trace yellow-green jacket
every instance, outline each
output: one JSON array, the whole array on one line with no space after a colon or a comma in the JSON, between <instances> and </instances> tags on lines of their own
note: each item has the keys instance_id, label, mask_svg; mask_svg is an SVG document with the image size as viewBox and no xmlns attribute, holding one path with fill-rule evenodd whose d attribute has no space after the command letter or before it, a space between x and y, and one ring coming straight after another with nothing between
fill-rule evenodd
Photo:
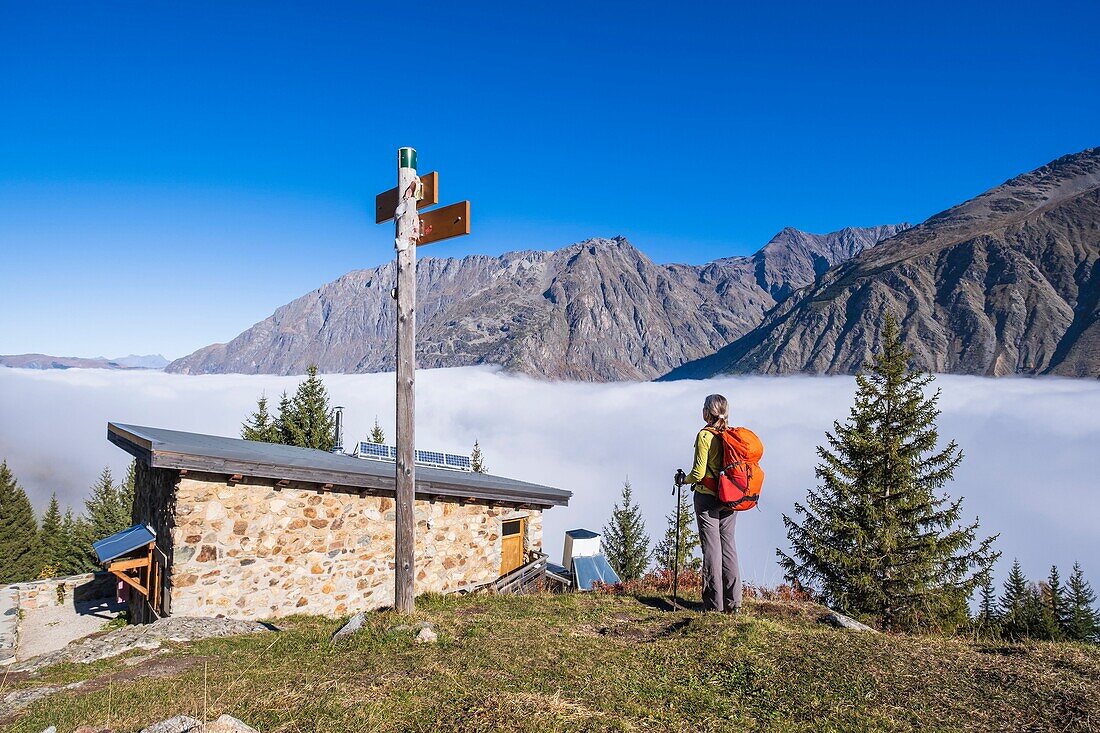
<instances>
[{"instance_id":1,"label":"yellow-green jacket","mask_svg":"<svg viewBox=\"0 0 1100 733\"><path fill-rule=\"evenodd\" d=\"M695 439L695 453L693 469L685 478L685 483L691 484L694 491L715 495L714 491L708 488L701 483L705 475L716 479L722 470L723 448L721 440L715 440L715 435L705 428L700 430Z\"/></svg>"}]
</instances>

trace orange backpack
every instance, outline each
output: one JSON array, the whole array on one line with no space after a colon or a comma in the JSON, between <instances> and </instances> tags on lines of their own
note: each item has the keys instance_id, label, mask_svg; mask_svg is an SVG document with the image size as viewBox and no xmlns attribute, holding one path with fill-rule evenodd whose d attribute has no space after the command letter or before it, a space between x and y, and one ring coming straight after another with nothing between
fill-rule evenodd
<instances>
[{"instance_id":1,"label":"orange backpack","mask_svg":"<svg viewBox=\"0 0 1100 733\"><path fill-rule=\"evenodd\" d=\"M722 469L717 479L710 477L703 478L703 484L715 492L719 501L728 505L732 510L741 511L752 509L757 505L764 478L764 472L758 463L763 454L763 444L754 432L744 427L735 427L722 431L709 428L706 429L722 439L723 445Z\"/></svg>"}]
</instances>

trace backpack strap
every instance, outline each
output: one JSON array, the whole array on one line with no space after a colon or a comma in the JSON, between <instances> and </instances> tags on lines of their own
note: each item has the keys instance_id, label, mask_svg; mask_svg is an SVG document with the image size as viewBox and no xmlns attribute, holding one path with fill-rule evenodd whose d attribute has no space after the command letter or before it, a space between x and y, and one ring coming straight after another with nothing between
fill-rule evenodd
<instances>
[{"instance_id":1,"label":"backpack strap","mask_svg":"<svg viewBox=\"0 0 1100 733\"><path fill-rule=\"evenodd\" d=\"M705 474L701 482L704 486L717 494L718 488L718 476L713 477ZM713 434L712 435L721 440L724 431L720 431L710 426L707 426L702 429ZM725 445L719 446L722 453L722 459L721 463L724 463ZM720 471L724 470L724 466L718 470Z\"/></svg>"}]
</instances>

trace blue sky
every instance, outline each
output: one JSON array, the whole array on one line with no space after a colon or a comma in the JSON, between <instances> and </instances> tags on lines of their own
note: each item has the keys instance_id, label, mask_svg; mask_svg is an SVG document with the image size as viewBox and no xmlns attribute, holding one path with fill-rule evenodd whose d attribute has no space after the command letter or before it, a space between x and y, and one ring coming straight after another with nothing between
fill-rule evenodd
<instances>
[{"instance_id":1,"label":"blue sky","mask_svg":"<svg viewBox=\"0 0 1100 733\"><path fill-rule=\"evenodd\" d=\"M656 261L696 262L753 251L785 225L822 232L847 226L918 220L1056 157L1100 143L1099 3L910 3L895 7L828 4L673 6L664 3L420 4L407 16L376 3L19 3L0 1L0 353L88 355L160 352L174 358L213 341L227 340L280 305L348 271L390 259L392 231L370 217L374 193L393 185L396 147L417 146L422 170L440 169L443 202L471 198L474 235L420 251L441 256L560 246L591 236L626 235Z\"/></svg>"}]
</instances>

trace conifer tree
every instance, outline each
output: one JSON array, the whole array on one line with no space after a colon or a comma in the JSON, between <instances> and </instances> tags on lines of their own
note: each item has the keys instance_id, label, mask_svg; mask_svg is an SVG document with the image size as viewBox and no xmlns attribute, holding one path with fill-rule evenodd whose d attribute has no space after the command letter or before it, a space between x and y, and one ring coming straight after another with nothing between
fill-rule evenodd
<instances>
[{"instance_id":1,"label":"conifer tree","mask_svg":"<svg viewBox=\"0 0 1100 733\"><path fill-rule=\"evenodd\" d=\"M128 488L126 483L116 484L109 467L105 467L96 483L92 486L90 495L85 501L84 514L76 525L78 541L85 559L83 571L89 571L99 568L97 558L92 547L92 543L116 533L131 526L133 499L132 488Z\"/></svg>"},{"instance_id":2,"label":"conifer tree","mask_svg":"<svg viewBox=\"0 0 1100 733\"><path fill-rule=\"evenodd\" d=\"M34 512L26 493L10 470L5 460L0 463L0 584L20 582L36 578L40 569L38 549L38 526Z\"/></svg>"},{"instance_id":3,"label":"conifer tree","mask_svg":"<svg viewBox=\"0 0 1100 733\"><path fill-rule=\"evenodd\" d=\"M476 473L483 474L487 472L487 467L484 461L484 457L479 443L476 439L470 456L471 464L471 470Z\"/></svg>"},{"instance_id":4,"label":"conifer tree","mask_svg":"<svg viewBox=\"0 0 1100 733\"><path fill-rule=\"evenodd\" d=\"M981 596L979 610L978 621L986 627L993 627L999 621L1000 615L995 589L993 582L991 573L986 573L983 578L981 586Z\"/></svg>"},{"instance_id":5,"label":"conifer tree","mask_svg":"<svg viewBox=\"0 0 1100 733\"><path fill-rule=\"evenodd\" d=\"M291 435L288 427L286 423L286 418L290 413L292 409L291 401L285 389L280 397L279 409L274 421L275 427L280 437L276 442L289 445L293 444Z\"/></svg>"},{"instance_id":6,"label":"conifer tree","mask_svg":"<svg viewBox=\"0 0 1100 733\"><path fill-rule=\"evenodd\" d=\"M376 416L374 421L374 425L371 431L371 441L375 444L385 444L385 434L379 423L378 417Z\"/></svg>"},{"instance_id":7,"label":"conifer tree","mask_svg":"<svg viewBox=\"0 0 1100 733\"><path fill-rule=\"evenodd\" d=\"M293 445L327 451L331 451L335 444L335 424L334 411L330 408L327 392L314 364L307 368L307 378L299 384L294 397L287 402L285 410L281 404L280 421L286 442Z\"/></svg>"},{"instance_id":8,"label":"conifer tree","mask_svg":"<svg viewBox=\"0 0 1100 733\"><path fill-rule=\"evenodd\" d=\"M67 538L63 534L63 519L56 493L54 493L46 511L43 516L39 532L38 546L40 554L38 571L35 577L42 578L57 577L64 574L63 569L66 563L66 555L69 550Z\"/></svg>"},{"instance_id":9,"label":"conifer tree","mask_svg":"<svg viewBox=\"0 0 1100 733\"><path fill-rule=\"evenodd\" d=\"M1052 565L1045 587L1046 591L1045 599L1053 623L1057 630L1056 638L1065 638L1068 624L1068 610L1066 605L1065 588L1061 581L1059 572L1056 565Z\"/></svg>"},{"instance_id":10,"label":"conifer tree","mask_svg":"<svg viewBox=\"0 0 1100 733\"><path fill-rule=\"evenodd\" d=\"M1014 559L1009 575L1006 579L1003 588L1003 592L1000 603L1003 614L1007 616L1019 610L1023 606L1027 596L1028 584L1026 577L1022 574L1022 568L1018 559Z\"/></svg>"},{"instance_id":11,"label":"conifer tree","mask_svg":"<svg viewBox=\"0 0 1100 733\"><path fill-rule=\"evenodd\" d=\"M701 543L695 527L694 514L688 495L692 492L681 492L679 518L679 546L676 541L677 513L674 508L668 515L665 535L654 550L654 555L661 568L672 574L677 566L681 570L699 570L703 562L695 554Z\"/></svg>"},{"instance_id":12,"label":"conifer tree","mask_svg":"<svg viewBox=\"0 0 1100 733\"><path fill-rule=\"evenodd\" d=\"M1031 631L1035 621L1032 617L1034 612L1031 589L1027 580L1023 573L1019 560L1015 559L1004 584L1000 605L1002 612L1001 625L1004 635L1011 639L1019 639L1026 638Z\"/></svg>"},{"instance_id":13,"label":"conifer tree","mask_svg":"<svg viewBox=\"0 0 1100 733\"><path fill-rule=\"evenodd\" d=\"M63 548L62 561L59 571L60 576L74 575L90 571L97 568L90 560L84 548L84 539L86 535L82 522L74 516L71 508L66 511L62 520L60 533L62 539L61 544Z\"/></svg>"},{"instance_id":14,"label":"conifer tree","mask_svg":"<svg viewBox=\"0 0 1100 733\"><path fill-rule=\"evenodd\" d=\"M1051 610L1049 598L1049 587L1044 581L1031 586L1029 596L1025 606L1025 616L1027 620L1027 637L1032 639L1053 640L1060 638L1060 632L1056 621Z\"/></svg>"},{"instance_id":15,"label":"conifer tree","mask_svg":"<svg viewBox=\"0 0 1100 733\"><path fill-rule=\"evenodd\" d=\"M954 623L963 617L966 601L998 555L991 549L995 536L976 542L978 522L960 525L962 500L951 501L942 491L964 456L953 440L940 449L937 427L939 391L928 397L923 390L934 381L933 375L909 370L910 354L903 346L895 319L887 313L882 334L882 349L856 378L857 393L847 422L835 422L833 431L826 434L827 445L818 447L817 488L810 491L805 504L795 504L795 517L783 516L791 546L790 554L777 550L788 580L815 590L842 611L874 619L887 630Z\"/></svg>"},{"instance_id":16,"label":"conifer tree","mask_svg":"<svg viewBox=\"0 0 1100 733\"><path fill-rule=\"evenodd\" d=\"M627 479L623 484L620 503L614 506L610 522L603 528L602 541L602 549L609 563L623 581L640 579L649 566L651 557L650 540L646 532L640 507L632 501L632 487Z\"/></svg>"},{"instance_id":17,"label":"conifer tree","mask_svg":"<svg viewBox=\"0 0 1100 733\"><path fill-rule=\"evenodd\" d=\"M1085 642L1100 643L1100 615L1094 607L1096 596L1087 580L1083 577L1083 572L1079 564L1075 562L1067 587L1066 599L1067 617L1066 635L1070 640Z\"/></svg>"},{"instance_id":18,"label":"conifer tree","mask_svg":"<svg viewBox=\"0 0 1100 733\"><path fill-rule=\"evenodd\" d=\"M257 408L242 425L241 437L246 440L274 443L283 443L283 434L275 419L268 411L266 395L261 395L257 402Z\"/></svg>"},{"instance_id":19,"label":"conifer tree","mask_svg":"<svg viewBox=\"0 0 1100 733\"><path fill-rule=\"evenodd\" d=\"M126 478L118 488L118 496L120 515L123 519L124 523L123 529L133 525L134 504L136 492L136 458L128 465Z\"/></svg>"}]
</instances>

